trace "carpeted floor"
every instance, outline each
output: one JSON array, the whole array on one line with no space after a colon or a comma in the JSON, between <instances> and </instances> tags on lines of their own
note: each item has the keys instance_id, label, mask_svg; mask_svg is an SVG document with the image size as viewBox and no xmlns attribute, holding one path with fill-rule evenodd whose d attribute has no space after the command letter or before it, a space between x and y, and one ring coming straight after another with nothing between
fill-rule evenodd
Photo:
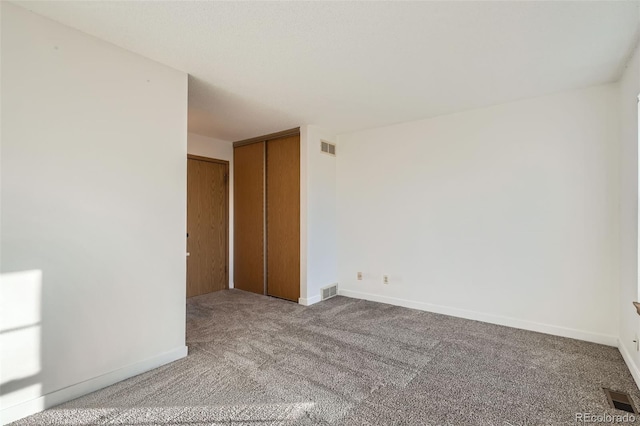
<instances>
[{"instance_id":1,"label":"carpeted floor","mask_svg":"<svg viewBox=\"0 0 640 426\"><path fill-rule=\"evenodd\" d=\"M18 425L79 425L102 424L191 425L412 425L575 425L575 413L625 414L609 408L602 387L629 392L638 406L640 393L616 348L339 296L310 307L230 289L189 299L187 335L189 357L14 423Z\"/></svg>"}]
</instances>

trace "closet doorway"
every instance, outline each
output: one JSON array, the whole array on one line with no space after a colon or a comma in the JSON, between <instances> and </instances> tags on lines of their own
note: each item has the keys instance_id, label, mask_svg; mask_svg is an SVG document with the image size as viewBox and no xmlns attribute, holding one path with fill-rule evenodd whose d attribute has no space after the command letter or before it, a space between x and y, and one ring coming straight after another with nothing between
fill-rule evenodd
<instances>
[{"instance_id":1,"label":"closet doorway","mask_svg":"<svg viewBox=\"0 0 640 426\"><path fill-rule=\"evenodd\" d=\"M229 170L229 162L200 156L188 155L187 166L187 298L228 288L228 264L229 196L228 192Z\"/></svg>"},{"instance_id":2,"label":"closet doorway","mask_svg":"<svg viewBox=\"0 0 640 426\"><path fill-rule=\"evenodd\" d=\"M281 132L236 142L234 146L234 288L298 302L300 295L300 136L299 127Z\"/></svg>"}]
</instances>

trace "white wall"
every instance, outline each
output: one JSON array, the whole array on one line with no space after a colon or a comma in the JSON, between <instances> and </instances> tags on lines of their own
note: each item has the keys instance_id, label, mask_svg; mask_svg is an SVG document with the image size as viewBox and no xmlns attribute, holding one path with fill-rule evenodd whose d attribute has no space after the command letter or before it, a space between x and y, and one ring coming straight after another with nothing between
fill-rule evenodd
<instances>
[{"instance_id":1,"label":"white wall","mask_svg":"<svg viewBox=\"0 0 640 426\"><path fill-rule=\"evenodd\" d=\"M3 393L0 400L4 422L185 355L185 268L187 75L26 11L2 1L1 228L3 324L1 357ZM18 308L11 313L6 307L15 304ZM24 339L15 335L24 332L28 334Z\"/></svg>"},{"instance_id":2,"label":"white wall","mask_svg":"<svg viewBox=\"0 0 640 426\"><path fill-rule=\"evenodd\" d=\"M605 85L393 126L340 135L337 172L338 190L338 274L342 294L615 345L618 332L618 259L619 245L618 106L616 85ZM390 275L390 285L382 284L382 274ZM364 272L364 280L356 281L357 271Z\"/></svg>"},{"instance_id":3,"label":"white wall","mask_svg":"<svg viewBox=\"0 0 640 426\"><path fill-rule=\"evenodd\" d=\"M229 288L233 288L233 259L233 244L234 240L233 227L233 204L234 200L233 173L233 143L192 133L189 133L187 140L187 150L189 154L207 157L222 160L229 161L229 252L228 256L229 262Z\"/></svg>"},{"instance_id":4,"label":"white wall","mask_svg":"<svg viewBox=\"0 0 640 426\"><path fill-rule=\"evenodd\" d=\"M320 147L321 140L335 144L336 136L329 131L314 125L301 126L301 284L300 304L309 305L320 301L320 288L337 283L337 222L336 199L336 158L321 152Z\"/></svg>"},{"instance_id":5,"label":"white wall","mask_svg":"<svg viewBox=\"0 0 640 426\"><path fill-rule=\"evenodd\" d=\"M640 92L640 54L637 49L635 53L627 67L619 83L620 99L621 146L620 155L620 186L621 190L620 211L620 245L620 298L619 302L620 322L620 349L636 380L640 385L640 356L633 341L640 333L640 319L632 305L632 301L638 300L638 122L638 96Z\"/></svg>"}]
</instances>

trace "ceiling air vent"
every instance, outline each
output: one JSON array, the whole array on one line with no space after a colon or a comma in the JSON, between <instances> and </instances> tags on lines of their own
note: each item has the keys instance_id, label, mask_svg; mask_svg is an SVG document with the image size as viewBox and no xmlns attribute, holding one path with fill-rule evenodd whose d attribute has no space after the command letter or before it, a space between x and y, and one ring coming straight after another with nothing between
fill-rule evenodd
<instances>
[{"instance_id":1,"label":"ceiling air vent","mask_svg":"<svg viewBox=\"0 0 640 426\"><path fill-rule=\"evenodd\" d=\"M333 285L328 286L321 289L321 300L325 300L329 298L333 297L337 295L337 284L333 284Z\"/></svg>"},{"instance_id":2,"label":"ceiling air vent","mask_svg":"<svg viewBox=\"0 0 640 426\"><path fill-rule=\"evenodd\" d=\"M335 156L336 154L336 145L325 141L321 141L321 151L330 155Z\"/></svg>"}]
</instances>

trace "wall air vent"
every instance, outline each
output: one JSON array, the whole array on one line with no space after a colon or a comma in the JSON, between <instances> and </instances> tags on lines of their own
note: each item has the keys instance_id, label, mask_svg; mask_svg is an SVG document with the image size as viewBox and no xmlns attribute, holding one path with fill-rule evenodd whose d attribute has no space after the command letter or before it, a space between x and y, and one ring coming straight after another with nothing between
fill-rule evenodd
<instances>
[{"instance_id":1,"label":"wall air vent","mask_svg":"<svg viewBox=\"0 0 640 426\"><path fill-rule=\"evenodd\" d=\"M328 286L321 289L321 300L325 300L333 297L337 295L337 284L333 284L333 285Z\"/></svg>"},{"instance_id":2,"label":"wall air vent","mask_svg":"<svg viewBox=\"0 0 640 426\"><path fill-rule=\"evenodd\" d=\"M336 155L336 145L328 142L324 141L321 140L321 151L327 154L334 156Z\"/></svg>"}]
</instances>

